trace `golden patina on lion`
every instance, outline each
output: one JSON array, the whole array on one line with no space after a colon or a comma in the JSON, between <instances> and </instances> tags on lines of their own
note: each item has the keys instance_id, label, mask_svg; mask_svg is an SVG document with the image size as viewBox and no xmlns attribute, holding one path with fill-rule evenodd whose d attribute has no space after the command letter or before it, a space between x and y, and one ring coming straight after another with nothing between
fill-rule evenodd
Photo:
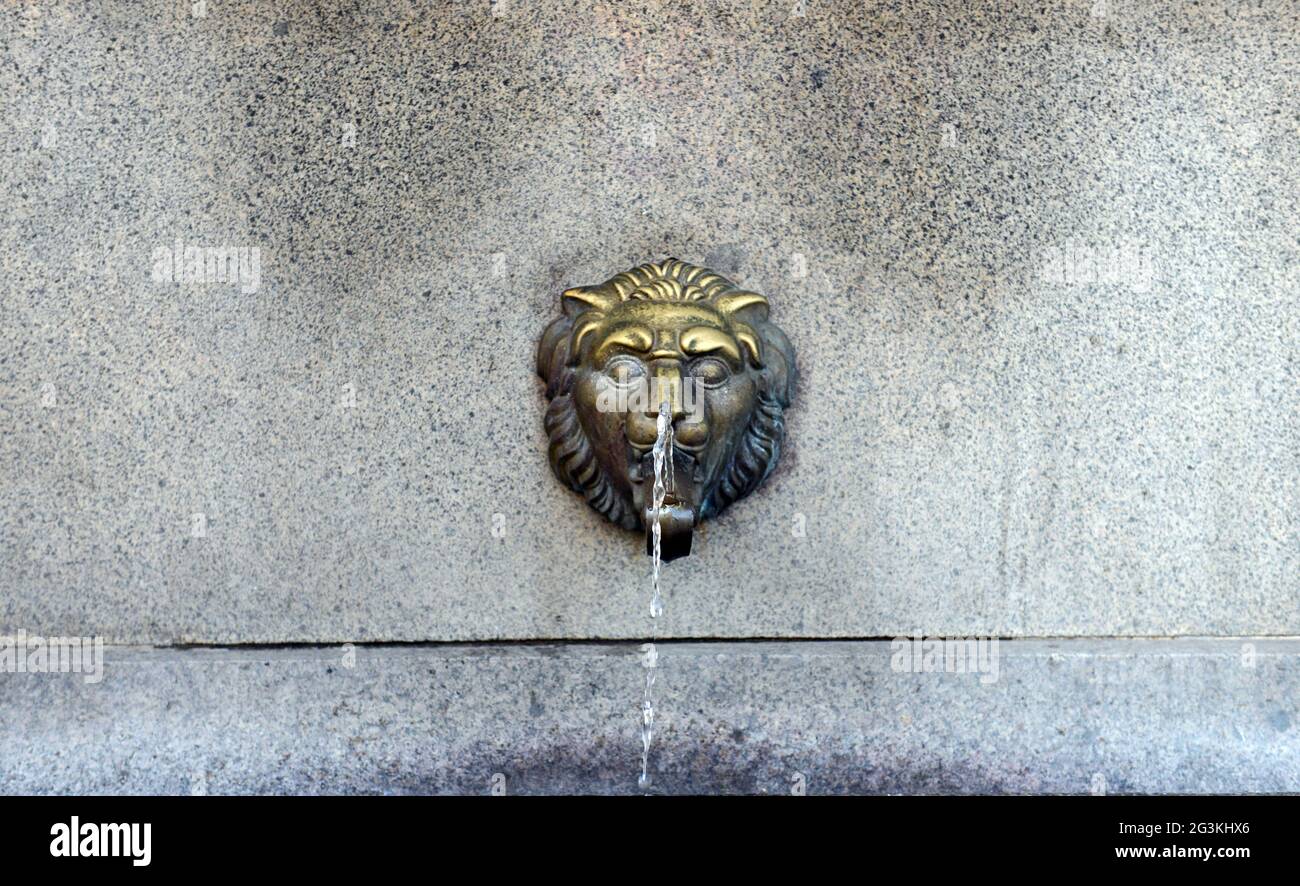
<instances>
[{"instance_id":1,"label":"golden patina on lion","mask_svg":"<svg viewBox=\"0 0 1300 886\"><path fill-rule=\"evenodd\" d=\"M791 402L796 379L794 351L784 333L768 319L768 299L757 293L742 289L715 272L674 259L634 267L596 286L572 288L561 294L562 314L547 327L539 344L537 362L550 404L545 416L551 464L556 476L608 519L628 529L644 528L653 477L648 464L661 402L671 405L674 436L672 459L676 498L696 522L713 516L757 487L777 465L784 431L783 411Z\"/></svg>"}]
</instances>

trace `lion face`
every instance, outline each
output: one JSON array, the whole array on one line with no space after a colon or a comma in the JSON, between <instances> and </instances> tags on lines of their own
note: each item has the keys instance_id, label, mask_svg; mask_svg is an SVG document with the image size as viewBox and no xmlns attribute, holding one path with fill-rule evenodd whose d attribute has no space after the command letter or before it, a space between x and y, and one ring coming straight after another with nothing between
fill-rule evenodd
<instances>
[{"instance_id":1,"label":"lion face","mask_svg":"<svg viewBox=\"0 0 1300 886\"><path fill-rule=\"evenodd\" d=\"M693 513L695 522L712 516L759 485L776 464L783 434L783 409L788 405L794 376L793 353L783 334L767 321L767 302L761 295L741 290L711 271L672 260L631 269L601 285L567 290L561 299L565 314L549 326L539 347L538 363L551 403L546 416L552 466L557 476L609 519L628 528L642 527L653 484L652 454L661 404L667 403L673 426L672 472L674 498Z\"/></svg>"}]
</instances>

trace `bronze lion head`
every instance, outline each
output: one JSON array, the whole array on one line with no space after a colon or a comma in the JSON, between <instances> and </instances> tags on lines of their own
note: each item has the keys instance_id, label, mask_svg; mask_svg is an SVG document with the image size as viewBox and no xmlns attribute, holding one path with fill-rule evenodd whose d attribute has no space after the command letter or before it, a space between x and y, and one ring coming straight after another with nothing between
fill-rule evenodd
<instances>
[{"instance_id":1,"label":"bronze lion head","mask_svg":"<svg viewBox=\"0 0 1300 886\"><path fill-rule=\"evenodd\" d=\"M537 366L550 403L545 415L551 465L556 476L608 519L626 529L644 529L651 519L652 453L662 403L670 410L674 442L671 455L673 487L669 495L678 516L678 526L664 530L684 537L688 553L691 527L753 491L771 473L779 458L784 430L784 410L791 402L796 376L793 347L782 331L769 321L766 297L740 288L716 272L673 259L629 269L598 285L567 289L561 296L562 315L547 326L538 348Z\"/></svg>"}]
</instances>

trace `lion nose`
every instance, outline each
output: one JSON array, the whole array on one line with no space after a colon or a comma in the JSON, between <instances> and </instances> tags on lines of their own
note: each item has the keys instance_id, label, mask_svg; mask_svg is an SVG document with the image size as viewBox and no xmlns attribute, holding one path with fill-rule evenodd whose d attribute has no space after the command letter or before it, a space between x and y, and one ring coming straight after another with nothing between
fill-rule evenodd
<instances>
[{"instance_id":1,"label":"lion nose","mask_svg":"<svg viewBox=\"0 0 1300 886\"><path fill-rule=\"evenodd\" d=\"M655 366L650 398L646 405L645 418L657 420L660 406L664 401L669 402L675 442L678 447L695 448L704 444L708 437L708 426L704 416L704 405L699 386L693 384L693 379L683 377L680 363L676 361L664 361Z\"/></svg>"},{"instance_id":2,"label":"lion nose","mask_svg":"<svg viewBox=\"0 0 1300 886\"><path fill-rule=\"evenodd\" d=\"M683 404L682 379L680 367L675 361L663 361L654 367L653 381L650 392L651 396L646 405L646 415L657 417L662 403L669 402L672 421L676 424L685 413Z\"/></svg>"}]
</instances>

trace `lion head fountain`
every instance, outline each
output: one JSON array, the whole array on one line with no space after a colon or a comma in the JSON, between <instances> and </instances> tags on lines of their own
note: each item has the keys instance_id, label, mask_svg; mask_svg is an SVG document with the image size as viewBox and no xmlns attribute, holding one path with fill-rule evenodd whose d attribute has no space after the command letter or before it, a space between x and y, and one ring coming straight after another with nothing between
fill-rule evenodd
<instances>
[{"instance_id":1,"label":"lion head fountain","mask_svg":"<svg viewBox=\"0 0 1300 886\"><path fill-rule=\"evenodd\" d=\"M546 328L538 348L538 366L550 404L545 416L551 465L557 477L608 519L627 529L647 529L651 522L652 453L662 404L670 412L674 439L671 455L672 486L660 517L665 561L689 554L693 527L754 490L771 473L779 457L784 429L783 411L790 403L796 379L794 352L786 336L769 319L766 297L740 288L713 271L673 259L629 269L599 285L568 289L561 295L562 314Z\"/></svg>"}]
</instances>

